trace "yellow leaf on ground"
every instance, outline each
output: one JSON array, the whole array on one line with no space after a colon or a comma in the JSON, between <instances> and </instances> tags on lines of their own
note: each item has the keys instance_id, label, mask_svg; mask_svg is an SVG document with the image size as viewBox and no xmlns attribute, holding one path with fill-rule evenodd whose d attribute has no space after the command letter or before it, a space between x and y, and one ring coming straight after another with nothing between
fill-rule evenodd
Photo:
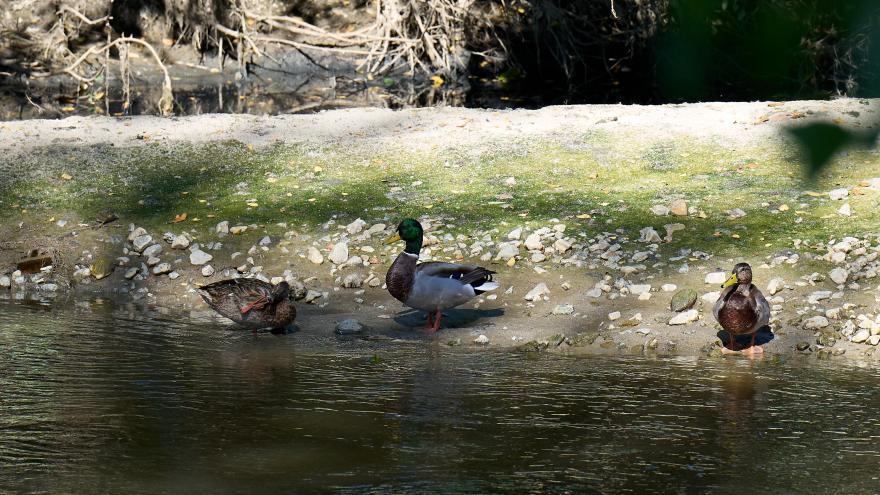
<instances>
[{"instance_id":1,"label":"yellow leaf on ground","mask_svg":"<svg viewBox=\"0 0 880 495\"><path fill-rule=\"evenodd\" d=\"M184 212L175 216L171 223L178 223L182 222L186 220L188 215Z\"/></svg>"},{"instance_id":2,"label":"yellow leaf on ground","mask_svg":"<svg viewBox=\"0 0 880 495\"><path fill-rule=\"evenodd\" d=\"M73 179L73 176L65 172L61 174L61 177L62 179L68 181Z\"/></svg>"},{"instance_id":3,"label":"yellow leaf on ground","mask_svg":"<svg viewBox=\"0 0 880 495\"><path fill-rule=\"evenodd\" d=\"M434 88L437 88L443 85L445 82L443 78L437 75L435 75L430 77L430 79Z\"/></svg>"}]
</instances>

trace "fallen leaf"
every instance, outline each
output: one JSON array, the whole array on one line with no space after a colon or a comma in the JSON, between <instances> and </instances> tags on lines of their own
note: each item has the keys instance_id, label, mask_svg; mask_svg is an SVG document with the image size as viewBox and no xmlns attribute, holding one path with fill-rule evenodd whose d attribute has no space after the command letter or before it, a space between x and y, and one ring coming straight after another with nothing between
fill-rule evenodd
<instances>
[{"instance_id":1,"label":"fallen leaf","mask_svg":"<svg viewBox=\"0 0 880 495\"><path fill-rule=\"evenodd\" d=\"M435 75L430 77L430 79L434 88L437 88L443 85L445 82L443 78L437 75Z\"/></svg>"},{"instance_id":2,"label":"fallen leaf","mask_svg":"<svg viewBox=\"0 0 880 495\"><path fill-rule=\"evenodd\" d=\"M258 203L254 202L246 202L247 206L254 208L258 207L259 205Z\"/></svg>"},{"instance_id":3,"label":"fallen leaf","mask_svg":"<svg viewBox=\"0 0 880 495\"><path fill-rule=\"evenodd\" d=\"M784 102L770 102L766 105L769 107L780 107L784 105Z\"/></svg>"},{"instance_id":4,"label":"fallen leaf","mask_svg":"<svg viewBox=\"0 0 880 495\"><path fill-rule=\"evenodd\" d=\"M186 220L188 215L184 212L175 216L171 223L178 223L182 222Z\"/></svg>"},{"instance_id":5,"label":"fallen leaf","mask_svg":"<svg viewBox=\"0 0 880 495\"><path fill-rule=\"evenodd\" d=\"M65 172L61 174L61 177L62 179L68 181L73 179L73 176Z\"/></svg>"}]
</instances>

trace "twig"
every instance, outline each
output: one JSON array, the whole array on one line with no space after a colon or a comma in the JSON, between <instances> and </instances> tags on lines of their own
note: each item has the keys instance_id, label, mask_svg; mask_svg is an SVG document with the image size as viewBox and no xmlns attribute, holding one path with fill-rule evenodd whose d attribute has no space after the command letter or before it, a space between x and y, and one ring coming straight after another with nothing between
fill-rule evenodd
<instances>
[{"instance_id":1,"label":"twig","mask_svg":"<svg viewBox=\"0 0 880 495\"><path fill-rule=\"evenodd\" d=\"M72 14L88 25L95 25L103 23L110 20L112 18L109 16L105 16L98 19L92 20L87 17L75 9L67 5L63 5L59 8L58 13L59 15L65 13L63 12L68 12Z\"/></svg>"}]
</instances>

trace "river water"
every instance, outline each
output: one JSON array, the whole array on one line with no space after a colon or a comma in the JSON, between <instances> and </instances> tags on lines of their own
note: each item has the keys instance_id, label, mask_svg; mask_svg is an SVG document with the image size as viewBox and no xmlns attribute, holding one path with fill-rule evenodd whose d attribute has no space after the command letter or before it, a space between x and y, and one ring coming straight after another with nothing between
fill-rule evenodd
<instances>
[{"instance_id":1,"label":"river water","mask_svg":"<svg viewBox=\"0 0 880 495\"><path fill-rule=\"evenodd\" d=\"M880 373L879 369L801 360L610 357L574 358L556 355L523 355L501 350L448 347L438 342L379 342L337 339L328 328L325 336L259 334L104 302L42 303L0 300L0 492L93 493L658 493L880 493Z\"/></svg>"}]
</instances>

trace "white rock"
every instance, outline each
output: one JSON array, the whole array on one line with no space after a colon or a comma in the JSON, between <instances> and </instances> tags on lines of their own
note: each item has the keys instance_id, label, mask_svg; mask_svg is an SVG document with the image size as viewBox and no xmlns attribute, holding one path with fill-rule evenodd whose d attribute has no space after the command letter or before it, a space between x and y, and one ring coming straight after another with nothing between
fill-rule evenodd
<instances>
[{"instance_id":1,"label":"white rock","mask_svg":"<svg viewBox=\"0 0 880 495\"><path fill-rule=\"evenodd\" d=\"M599 288L593 288L588 290L585 292L586 297L594 298L598 298L601 297L603 293L601 289Z\"/></svg>"},{"instance_id":2,"label":"white rock","mask_svg":"<svg viewBox=\"0 0 880 495\"><path fill-rule=\"evenodd\" d=\"M863 329L859 330L852 336L851 341L855 343L861 343L867 341L871 336L870 331Z\"/></svg>"},{"instance_id":3,"label":"white rock","mask_svg":"<svg viewBox=\"0 0 880 495\"><path fill-rule=\"evenodd\" d=\"M720 291L712 291L714 292L709 292L702 295L701 298L702 301L709 304L713 304L717 301L720 296Z\"/></svg>"},{"instance_id":4,"label":"white rock","mask_svg":"<svg viewBox=\"0 0 880 495\"><path fill-rule=\"evenodd\" d=\"M650 210L654 215L661 216L665 216L669 215L670 211L670 210L667 206L661 205L655 205L650 208Z\"/></svg>"},{"instance_id":5,"label":"white rock","mask_svg":"<svg viewBox=\"0 0 880 495\"><path fill-rule=\"evenodd\" d=\"M128 242L133 242L135 238L147 234L147 232L144 228L140 227L137 227L132 229L127 238Z\"/></svg>"},{"instance_id":6,"label":"white rock","mask_svg":"<svg viewBox=\"0 0 880 495\"><path fill-rule=\"evenodd\" d=\"M742 218L742 217L746 216L746 212L743 210L739 208L735 208L727 212L730 218L735 219Z\"/></svg>"},{"instance_id":7,"label":"white rock","mask_svg":"<svg viewBox=\"0 0 880 495\"><path fill-rule=\"evenodd\" d=\"M525 244L526 249L531 250L539 250L543 249L543 244L542 244L540 235L535 233L531 233L526 239L524 244Z\"/></svg>"},{"instance_id":8,"label":"white rock","mask_svg":"<svg viewBox=\"0 0 880 495\"><path fill-rule=\"evenodd\" d=\"M546 260L546 255L540 252L536 252L534 253L533 253L530 259L532 263L538 263L542 262Z\"/></svg>"},{"instance_id":9,"label":"white rock","mask_svg":"<svg viewBox=\"0 0 880 495\"><path fill-rule=\"evenodd\" d=\"M850 206L849 203L844 203L837 211L837 213L842 216L848 217L852 215L852 211Z\"/></svg>"},{"instance_id":10,"label":"white rock","mask_svg":"<svg viewBox=\"0 0 880 495\"><path fill-rule=\"evenodd\" d=\"M650 292L643 292L638 295L638 300L641 301L646 301L651 299L652 295Z\"/></svg>"},{"instance_id":11,"label":"white rock","mask_svg":"<svg viewBox=\"0 0 880 495\"><path fill-rule=\"evenodd\" d=\"M840 285L846 283L848 278L848 274L847 270L838 267L834 269L829 272L829 278L836 284Z\"/></svg>"},{"instance_id":12,"label":"white rock","mask_svg":"<svg viewBox=\"0 0 880 495\"><path fill-rule=\"evenodd\" d=\"M259 241L258 245L262 247L265 247L270 245L272 241L270 237L269 236L265 236Z\"/></svg>"},{"instance_id":13,"label":"white rock","mask_svg":"<svg viewBox=\"0 0 880 495\"><path fill-rule=\"evenodd\" d=\"M310 262L314 264L319 265L324 262L324 258L320 251L313 246L309 246L307 252L307 257Z\"/></svg>"},{"instance_id":14,"label":"white rock","mask_svg":"<svg viewBox=\"0 0 880 495\"><path fill-rule=\"evenodd\" d=\"M722 285L727 279L729 275L725 272L709 272L705 277L704 281L706 284L717 285Z\"/></svg>"},{"instance_id":15,"label":"white rock","mask_svg":"<svg viewBox=\"0 0 880 495\"><path fill-rule=\"evenodd\" d=\"M785 282L782 278L778 277L771 279L767 286L767 290L769 295L774 295L781 291L784 286Z\"/></svg>"},{"instance_id":16,"label":"white rock","mask_svg":"<svg viewBox=\"0 0 880 495\"><path fill-rule=\"evenodd\" d=\"M629 290L631 294L638 295L644 294L650 292L652 286L649 284L634 284L629 286Z\"/></svg>"},{"instance_id":17,"label":"white rock","mask_svg":"<svg viewBox=\"0 0 880 495\"><path fill-rule=\"evenodd\" d=\"M328 256L331 262L338 265L347 262L349 258L349 251L347 242L341 241L336 243Z\"/></svg>"},{"instance_id":18,"label":"white rock","mask_svg":"<svg viewBox=\"0 0 880 495\"><path fill-rule=\"evenodd\" d=\"M669 320L668 325L682 325L690 323L697 320L699 317L699 312L695 309L690 309L690 310L680 313L675 316Z\"/></svg>"},{"instance_id":19,"label":"white rock","mask_svg":"<svg viewBox=\"0 0 880 495\"><path fill-rule=\"evenodd\" d=\"M191 241L188 235L182 234L174 237L171 244L172 249L182 250L188 248L190 245Z\"/></svg>"},{"instance_id":20,"label":"white rock","mask_svg":"<svg viewBox=\"0 0 880 495\"><path fill-rule=\"evenodd\" d=\"M673 284L663 284L660 289L664 292L672 292L676 290L677 289L677 285Z\"/></svg>"},{"instance_id":21,"label":"white rock","mask_svg":"<svg viewBox=\"0 0 880 495\"><path fill-rule=\"evenodd\" d=\"M849 191L845 188L840 188L829 191L828 194L830 199L835 201L839 200L843 200L845 198L849 196Z\"/></svg>"},{"instance_id":22,"label":"white rock","mask_svg":"<svg viewBox=\"0 0 880 495\"><path fill-rule=\"evenodd\" d=\"M152 243L152 237L148 234L144 234L138 236L133 239L132 244L133 248L138 252L143 251L146 247Z\"/></svg>"},{"instance_id":23,"label":"white rock","mask_svg":"<svg viewBox=\"0 0 880 495\"><path fill-rule=\"evenodd\" d=\"M215 228L215 232L218 234L228 234L230 230L229 229L229 221L222 221L217 224Z\"/></svg>"},{"instance_id":24,"label":"white rock","mask_svg":"<svg viewBox=\"0 0 880 495\"><path fill-rule=\"evenodd\" d=\"M507 234L507 239L512 240L518 240L521 238L522 232L522 227L514 229Z\"/></svg>"},{"instance_id":25,"label":"white rock","mask_svg":"<svg viewBox=\"0 0 880 495\"><path fill-rule=\"evenodd\" d=\"M233 234L234 235L239 235L247 231L248 227L249 226L243 225L238 225L229 228L229 232Z\"/></svg>"},{"instance_id":26,"label":"white rock","mask_svg":"<svg viewBox=\"0 0 880 495\"><path fill-rule=\"evenodd\" d=\"M156 257L158 254L162 252L163 248L162 244L153 244L142 251L143 256L148 258L152 257Z\"/></svg>"},{"instance_id":27,"label":"white rock","mask_svg":"<svg viewBox=\"0 0 880 495\"><path fill-rule=\"evenodd\" d=\"M4 288L8 288L11 287L12 282L9 276L0 276L0 287Z\"/></svg>"},{"instance_id":28,"label":"white rock","mask_svg":"<svg viewBox=\"0 0 880 495\"><path fill-rule=\"evenodd\" d=\"M638 263L643 261L647 259L650 254L651 253L644 251L640 251L642 252L638 252L634 253L631 259L633 262Z\"/></svg>"},{"instance_id":29,"label":"white rock","mask_svg":"<svg viewBox=\"0 0 880 495\"><path fill-rule=\"evenodd\" d=\"M199 249L196 249L190 252L190 261L192 265L199 266L204 265L209 262L213 259L212 255L203 251Z\"/></svg>"},{"instance_id":30,"label":"white rock","mask_svg":"<svg viewBox=\"0 0 880 495\"><path fill-rule=\"evenodd\" d=\"M608 319L612 321L614 321L620 318L621 317L621 313L619 311L615 311L608 314Z\"/></svg>"},{"instance_id":31,"label":"white rock","mask_svg":"<svg viewBox=\"0 0 880 495\"><path fill-rule=\"evenodd\" d=\"M873 346L877 346L880 342L880 335L872 335L868 340L868 344L872 345Z\"/></svg>"},{"instance_id":32,"label":"white rock","mask_svg":"<svg viewBox=\"0 0 880 495\"><path fill-rule=\"evenodd\" d=\"M363 230L366 225L366 222L360 218L358 218L346 226L346 230L349 234L354 235L358 234Z\"/></svg>"},{"instance_id":33,"label":"white rock","mask_svg":"<svg viewBox=\"0 0 880 495\"><path fill-rule=\"evenodd\" d=\"M570 304L565 303L556 305L552 311L552 315L570 315L574 313L574 307Z\"/></svg>"},{"instance_id":34,"label":"white rock","mask_svg":"<svg viewBox=\"0 0 880 495\"><path fill-rule=\"evenodd\" d=\"M564 239L558 239L553 245L556 252L562 254L567 252L571 248L572 244Z\"/></svg>"},{"instance_id":35,"label":"white rock","mask_svg":"<svg viewBox=\"0 0 880 495\"><path fill-rule=\"evenodd\" d=\"M808 304L816 304L820 301L828 299L831 297L832 293L831 291L815 291L808 296Z\"/></svg>"},{"instance_id":36,"label":"white rock","mask_svg":"<svg viewBox=\"0 0 880 495\"><path fill-rule=\"evenodd\" d=\"M814 330L824 328L829 325L829 320L824 316L818 315L810 318L804 321L803 325L804 329L809 330Z\"/></svg>"},{"instance_id":37,"label":"white rock","mask_svg":"<svg viewBox=\"0 0 880 495\"><path fill-rule=\"evenodd\" d=\"M652 227L646 227L640 230L640 237L639 241L647 243L658 243L662 240L658 232Z\"/></svg>"},{"instance_id":38,"label":"white rock","mask_svg":"<svg viewBox=\"0 0 880 495\"><path fill-rule=\"evenodd\" d=\"M201 272L203 276L208 277L212 276L215 272L215 269L210 265L206 265L202 267Z\"/></svg>"},{"instance_id":39,"label":"white rock","mask_svg":"<svg viewBox=\"0 0 880 495\"><path fill-rule=\"evenodd\" d=\"M499 249L495 259L506 261L515 257L519 255L519 249L515 242L508 242L499 244Z\"/></svg>"},{"instance_id":40,"label":"white rock","mask_svg":"<svg viewBox=\"0 0 880 495\"><path fill-rule=\"evenodd\" d=\"M159 275L171 272L171 265L168 263L162 263L152 268L152 271L154 275Z\"/></svg>"},{"instance_id":41,"label":"white rock","mask_svg":"<svg viewBox=\"0 0 880 495\"><path fill-rule=\"evenodd\" d=\"M474 341L475 344L485 345L489 343L489 339L486 335L482 334L480 334Z\"/></svg>"},{"instance_id":42,"label":"white rock","mask_svg":"<svg viewBox=\"0 0 880 495\"><path fill-rule=\"evenodd\" d=\"M544 296L549 296L550 292L549 287L543 282L538 284L524 296L524 299L528 301L533 301L541 299Z\"/></svg>"}]
</instances>

